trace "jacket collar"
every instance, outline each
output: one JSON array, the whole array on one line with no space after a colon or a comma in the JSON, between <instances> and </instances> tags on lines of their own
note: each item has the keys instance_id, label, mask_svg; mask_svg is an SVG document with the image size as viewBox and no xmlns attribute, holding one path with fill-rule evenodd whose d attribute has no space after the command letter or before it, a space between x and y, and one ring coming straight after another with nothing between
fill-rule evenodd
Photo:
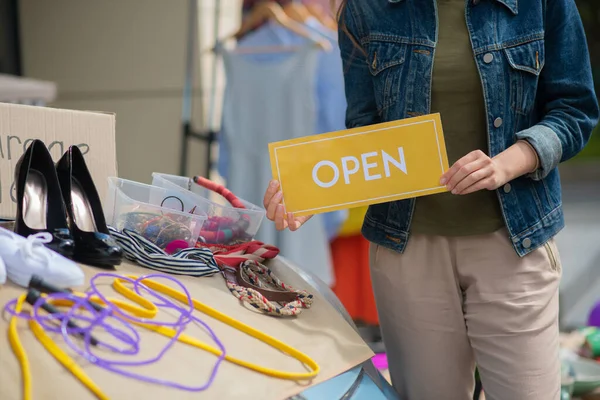
<instances>
[{"instance_id":1,"label":"jacket collar","mask_svg":"<svg viewBox=\"0 0 600 400\"><path fill-rule=\"evenodd\" d=\"M514 14L518 14L518 0L492 0L504 5L505 6ZM406 0L386 0L390 3L398 3Z\"/></svg>"}]
</instances>

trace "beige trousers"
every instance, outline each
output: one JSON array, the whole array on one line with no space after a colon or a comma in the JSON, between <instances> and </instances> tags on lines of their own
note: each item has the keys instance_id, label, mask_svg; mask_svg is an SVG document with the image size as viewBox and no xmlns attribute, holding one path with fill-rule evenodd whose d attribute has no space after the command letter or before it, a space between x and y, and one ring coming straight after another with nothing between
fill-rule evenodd
<instances>
[{"instance_id":1,"label":"beige trousers","mask_svg":"<svg viewBox=\"0 0 600 400\"><path fill-rule=\"evenodd\" d=\"M558 324L558 292L561 270L557 249L553 240L523 258L518 257L509 240L505 229L491 234L465 237L444 237L412 234L404 254L400 254L376 245L371 245L371 273L384 343L386 347L392 384L403 400L471 400L474 388L474 369L477 364L487 400L554 400L560 397L559 329Z\"/></svg>"}]
</instances>

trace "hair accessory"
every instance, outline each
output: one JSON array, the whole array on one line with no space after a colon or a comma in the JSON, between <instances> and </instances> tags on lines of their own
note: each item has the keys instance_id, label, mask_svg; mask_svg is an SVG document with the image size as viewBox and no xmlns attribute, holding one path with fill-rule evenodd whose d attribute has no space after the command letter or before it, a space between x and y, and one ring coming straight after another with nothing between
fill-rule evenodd
<instances>
[{"instance_id":1,"label":"hair accessory","mask_svg":"<svg viewBox=\"0 0 600 400\"><path fill-rule=\"evenodd\" d=\"M250 225L250 216L245 214L240 213L237 219L218 216L213 216L208 218L207 222L203 225L197 245L197 247L203 247L207 244L217 244L228 243L245 242L251 239L246 233ZM220 195L233 207L239 209L246 209L243 202L229 190L222 185L205 178L195 175L192 179L194 183L214 192Z\"/></svg>"},{"instance_id":2,"label":"hair accessory","mask_svg":"<svg viewBox=\"0 0 600 400\"><path fill-rule=\"evenodd\" d=\"M119 217L123 219L122 230L131 230L137 232L146 239L154 243L160 248L164 248L174 241L179 240L189 242L193 235L189 228L184 224L178 221L179 216L172 214L159 214L144 212L129 212Z\"/></svg>"},{"instance_id":3,"label":"hair accessory","mask_svg":"<svg viewBox=\"0 0 600 400\"><path fill-rule=\"evenodd\" d=\"M266 260L275 258L279 253L279 248L258 241L254 241L234 246L214 245L208 245L221 269L222 274L226 281L226 285L232 294L241 301L251 305L265 314L279 316L292 316L297 315L305 308L310 308L314 296L303 290L297 290L286 284L276 277L271 270L261 264Z\"/></svg>"},{"instance_id":4,"label":"hair accessory","mask_svg":"<svg viewBox=\"0 0 600 400\"><path fill-rule=\"evenodd\" d=\"M272 273L270 269L256 261L252 260L247 260L236 269L228 267L223 269L223 274L226 280L227 287L233 295L241 301L246 303L268 315L279 316L294 316L300 314L303 309L307 309L311 307L313 300L313 295L304 290L298 290L284 283ZM231 271L235 270L235 278Z\"/></svg>"},{"instance_id":5,"label":"hair accessory","mask_svg":"<svg viewBox=\"0 0 600 400\"><path fill-rule=\"evenodd\" d=\"M266 213L264 207L255 205L237 197L222 185L202 177L178 176L154 172L152 176L152 185L163 191L161 197L165 206L174 210L180 215L200 215L206 219L204 224L194 231L196 237L192 246L198 243L201 247L203 243L231 245L252 240L257 232ZM213 194L219 195L220 199L215 199Z\"/></svg>"},{"instance_id":6,"label":"hair accessory","mask_svg":"<svg viewBox=\"0 0 600 400\"><path fill-rule=\"evenodd\" d=\"M223 265L235 268L247 260L254 260L260 262L270 259L274 259L279 254L280 250L276 247L272 245L265 244L259 241L253 241L231 246L215 244L207 245L214 255L216 261L221 267Z\"/></svg>"},{"instance_id":7,"label":"hair accessory","mask_svg":"<svg viewBox=\"0 0 600 400\"><path fill-rule=\"evenodd\" d=\"M189 248L189 247L188 243L184 240L182 240L178 239L171 242L165 247L164 251L168 254L170 255L176 253L176 252L184 249Z\"/></svg>"}]
</instances>

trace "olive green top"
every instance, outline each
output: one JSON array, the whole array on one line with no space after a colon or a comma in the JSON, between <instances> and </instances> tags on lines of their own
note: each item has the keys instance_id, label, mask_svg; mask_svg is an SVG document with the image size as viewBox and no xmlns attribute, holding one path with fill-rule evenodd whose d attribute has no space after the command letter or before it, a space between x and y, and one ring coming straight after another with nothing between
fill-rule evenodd
<instances>
[{"instance_id":1,"label":"olive green top","mask_svg":"<svg viewBox=\"0 0 600 400\"><path fill-rule=\"evenodd\" d=\"M439 24L438 43L436 47L433 72L431 113L440 112L450 165L477 148L488 154L488 147L486 113L481 81L473 53L465 17L465 0L437 0ZM452 236L473 235L490 233L504 226L497 195L494 191L483 190L467 195L456 195L445 193L417 198L415 210L411 226L411 232L434 235Z\"/></svg>"}]
</instances>

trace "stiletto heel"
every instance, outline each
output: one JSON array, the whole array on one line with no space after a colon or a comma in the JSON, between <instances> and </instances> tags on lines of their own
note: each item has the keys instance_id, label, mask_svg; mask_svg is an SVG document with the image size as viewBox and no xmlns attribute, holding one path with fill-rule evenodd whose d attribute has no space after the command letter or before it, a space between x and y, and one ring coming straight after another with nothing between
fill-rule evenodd
<instances>
[{"instance_id":1,"label":"stiletto heel","mask_svg":"<svg viewBox=\"0 0 600 400\"><path fill-rule=\"evenodd\" d=\"M122 256L122 251L109 232L98 193L85 162L83 155L77 146L71 146L57 164L56 169L62 192L62 196L65 202L72 232L75 242L75 248L74 259L85 264L106 268L121 264Z\"/></svg>"},{"instance_id":2,"label":"stiletto heel","mask_svg":"<svg viewBox=\"0 0 600 400\"><path fill-rule=\"evenodd\" d=\"M15 175L17 202L17 212L14 232L24 237L45 232L50 233L53 238L44 244L49 248L66 257L72 257L74 250L74 242L68 227L65 209L58 179L50 153L42 141L36 139L29 146L18 162L15 169Z\"/></svg>"}]
</instances>

